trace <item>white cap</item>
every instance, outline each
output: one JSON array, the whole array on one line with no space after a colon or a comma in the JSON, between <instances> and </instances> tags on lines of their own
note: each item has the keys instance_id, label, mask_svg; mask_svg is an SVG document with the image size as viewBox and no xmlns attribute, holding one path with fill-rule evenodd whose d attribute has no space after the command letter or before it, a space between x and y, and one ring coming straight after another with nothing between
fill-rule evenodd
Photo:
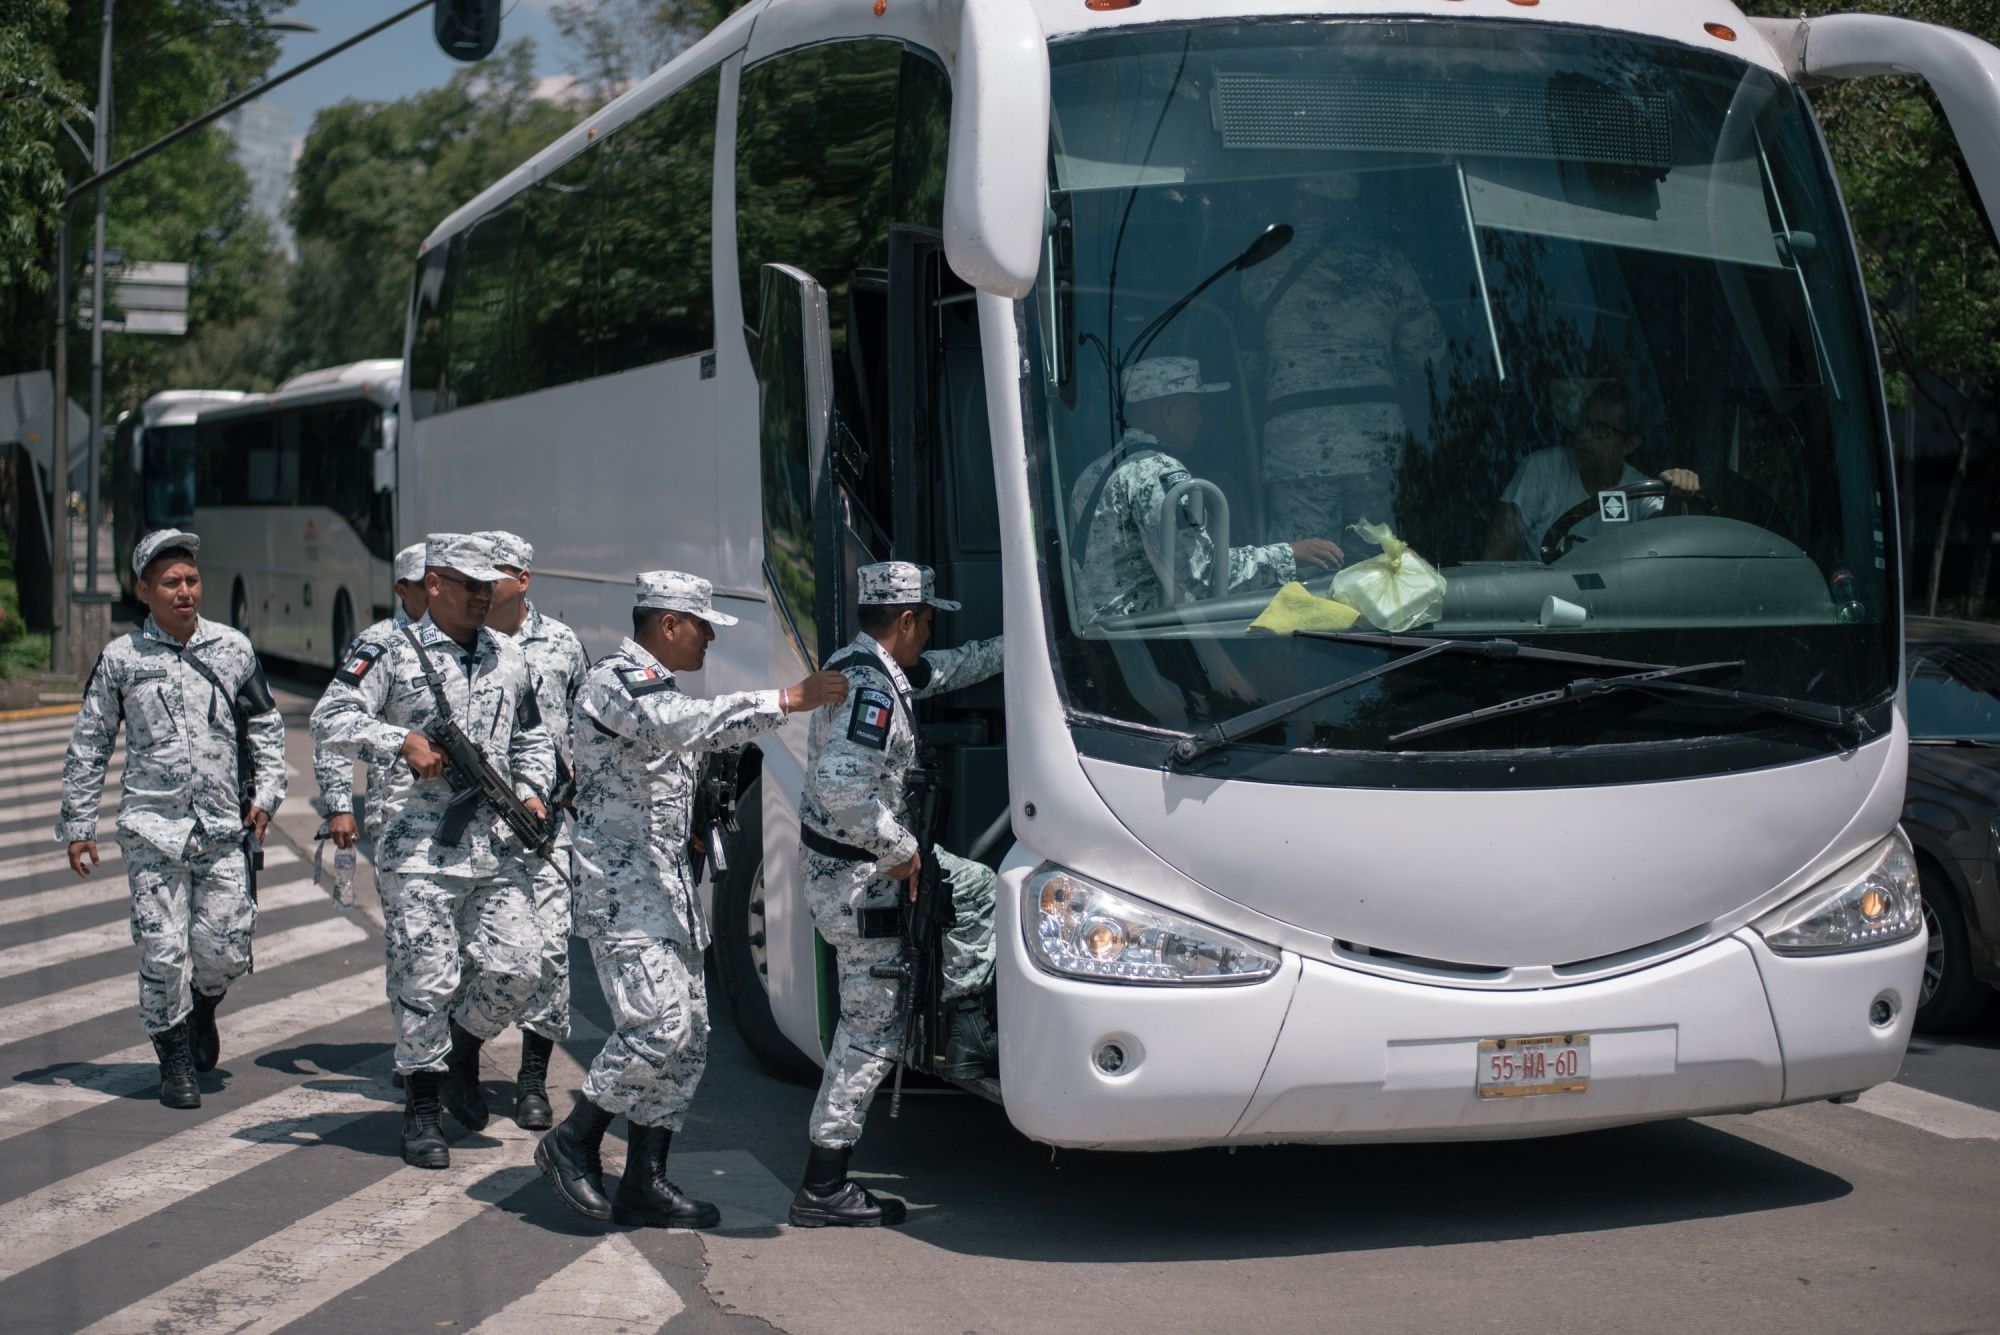
<instances>
[{"instance_id":1,"label":"white cap","mask_svg":"<svg viewBox=\"0 0 2000 1335\"><path fill-rule=\"evenodd\" d=\"M533 559L533 546L518 535L502 530L481 531L476 536L490 544L495 564L525 571L531 570Z\"/></svg>"},{"instance_id":2,"label":"white cap","mask_svg":"<svg viewBox=\"0 0 2000 1335\"><path fill-rule=\"evenodd\" d=\"M491 544L477 534L435 533L426 536L426 568L441 568L455 570L467 578L482 581L495 581L504 575L495 564Z\"/></svg>"},{"instance_id":3,"label":"white cap","mask_svg":"<svg viewBox=\"0 0 2000 1335\"><path fill-rule=\"evenodd\" d=\"M1126 371L1124 389L1127 404L1186 393L1199 394L1225 391L1230 388L1229 382L1202 382L1199 361L1191 357L1163 356L1144 359Z\"/></svg>"},{"instance_id":4,"label":"white cap","mask_svg":"<svg viewBox=\"0 0 2000 1335\"><path fill-rule=\"evenodd\" d=\"M170 528L158 530L141 538L135 545L132 558L132 566L135 574L142 576L147 566L161 551L177 548L185 548L191 556L199 554L200 538L191 532Z\"/></svg>"},{"instance_id":5,"label":"white cap","mask_svg":"<svg viewBox=\"0 0 2000 1335\"><path fill-rule=\"evenodd\" d=\"M394 578L395 582L421 583L425 571L427 544L421 542L410 545L398 552L394 561Z\"/></svg>"},{"instance_id":6,"label":"white cap","mask_svg":"<svg viewBox=\"0 0 2000 1335\"><path fill-rule=\"evenodd\" d=\"M858 604L893 606L926 603L939 610L958 611L962 604L935 596L934 571L927 566L909 562L891 561L861 566L857 572Z\"/></svg>"},{"instance_id":7,"label":"white cap","mask_svg":"<svg viewBox=\"0 0 2000 1335\"><path fill-rule=\"evenodd\" d=\"M716 611L712 603L712 587L710 581L680 571L662 570L642 573L636 577L635 606L640 607L681 612L696 616L714 625L726 626L738 624L736 617Z\"/></svg>"}]
</instances>

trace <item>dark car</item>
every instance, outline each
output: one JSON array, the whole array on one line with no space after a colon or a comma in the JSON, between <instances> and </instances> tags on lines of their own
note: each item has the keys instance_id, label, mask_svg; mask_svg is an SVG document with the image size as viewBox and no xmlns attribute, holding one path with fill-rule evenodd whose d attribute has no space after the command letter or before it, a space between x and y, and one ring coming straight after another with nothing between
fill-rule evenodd
<instances>
[{"instance_id":1,"label":"dark car","mask_svg":"<svg viewBox=\"0 0 2000 1335\"><path fill-rule=\"evenodd\" d=\"M2000 982L2000 777L2000 626L1915 616L1905 621L1911 754L1902 826L1916 849L1930 944L1915 1025L1920 1029L1941 1033L1966 1027L1980 1017Z\"/></svg>"}]
</instances>

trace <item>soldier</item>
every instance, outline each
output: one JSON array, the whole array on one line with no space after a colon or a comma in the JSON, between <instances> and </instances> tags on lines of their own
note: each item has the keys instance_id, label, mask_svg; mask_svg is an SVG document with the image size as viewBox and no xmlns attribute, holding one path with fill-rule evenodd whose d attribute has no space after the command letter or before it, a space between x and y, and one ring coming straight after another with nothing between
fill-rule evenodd
<instances>
[{"instance_id":1,"label":"soldier","mask_svg":"<svg viewBox=\"0 0 2000 1335\"><path fill-rule=\"evenodd\" d=\"M1087 619L1144 612L1166 605L1180 589L1204 593L1210 584L1214 545L1207 531L1183 513L1184 531L1176 545L1176 571L1168 572L1160 529L1170 490L1193 475L1177 456L1195 447L1203 420L1199 395L1229 390L1228 382L1203 383L1198 362L1189 357L1153 357L1139 362L1125 374L1124 397L1128 424L1116 450L1096 460L1079 475L1071 496L1072 541L1081 545L1081 614ZM1300 567L1331 569L1343 556L1336 543L1316 537L1259 546L1230 546L1228 584L1230 590L1280 584L1296 577Z\"/></svg>"},{"instance_id":2,"label":"soldier","mask_svg":"<svg viewBox=\"0 0 2000 1335\"><path fill-rule=\"evenodd\" d=\"M700 670L716 626L737 623L712 607L710 582L681 572L657 571L638 575L632 637L590 669L575 703L578 892L576 932L588 940L616 1028L594 1061L572 1114L537 1146L536 1161L568 1205L593 1218L672 1227L710 1227L720 1221L715 1206L687 1198L665 1175L665 1161L704 1067L708 1028L702 954L709 940L688 861L698 754L734 746L780 726L787 715L844 699L848 682L836 672L820 672L786 688L698 699L682 694L673 674ZM606 1127L622 1111L631 1125L628 1159L615 1202L605 1198L599 1154Z\"/></svg>"},{"instance_id":3,"label":"soldier","mask_svg":"<svg viewBox=\"0 0 2000 1335\"><path fill-rule=\"evenodd\" d=\"M359 642L312 712L315 744L367 761L384 779L376 838L376 874L404 965L392 1011L398 1028L394 1066L407 1080L401 1154L414 1167L447 1168L450 1156L439 1122L440 1101L468 1130L482 1130L489 1116L478 1081L479 1046L512 1023L539 984L541 941L528 874L495 812L475 806L462 828L446 822L466 812L446 774L445 754L427 734L448 712L536 818L547 819L546 797L554 782L554 750L540 716L527 661L514 641L484 628L498 571L489 544L465 534L432 534L426 544L427 613L384 643Z\"/></svg>"},{"instance_id":4,"label":"soldier","mask_svg":"<svg viewBox=\"0 0 2000 1335\"><path fill-rule=\"evenodd\" d=\"M57 841L67 843L69 864L80 878L97 867L96 822L104 775L121 720L127 726L128 746L116 830L133 899L132 934L142 953L139 980L140 1016L160 1058L160 1102L171 1108L197 1108L201 1102L195 1072L213 1070L221 1055L215 1015L228 986L251 968L256 907L249 891L244 829L260 842L286 791L282 724L254 651L243 634L200 617L199 538L170 528L142 537L132 555L137 594L150 613L141 628L108 644L93 668L66 755ZM238 793L239 716L254 760L253 793Z\"/></svg>"},{"instance_id":5,"label":"soldier","mask_svg":"<svg viewBox=\"0 0 2000 1335\"><path fill-rule=\"evenodd\" d=\"M1362 518L1393 524L1395 479L1405 427L1402 403L1448 351L1443 331L1413 267L1400 251L1369 239L1357 206L1360 184L1355 173L1335 171L1306 175L1297 182L1299 214L1305 218L1291 244L1263 263L1242 273L1242 295L1263 315L1267 398L1262 464L1269 531L1337 533Z\"/></svg>"},{"instance_id":6,"label":"soldier","mask_svg":"<svg viewBox=\"0 0 2000 1335\"><path fill-rule=\"evenodd\" d=\"M807 902L818 931L837 952L840 1017L808 1128L809 1154L803 1182L789 1211L794 1226L873 1226L903 1222L904 1205L878 1199L847 1177L847 1164L875 1090L900 1055L897 982L872 974L900 953L898 881L914 888L922 859L907 808L905 781L918 756L914 701L977 684L1002 670L1002 636L952 650L926 652L936 609L957 610L961 604L935 597L932 570L904 561L863 566L858 572L859 635L827 664L841 670L851 688L852 710L823 709L813 716L800 815ZM949 1027L943 1073L956 1078L976 1077L986 1071L995 1047L982 996L993 978L995 876L990 868L936 849L957 920L944 941L942 999L948 1007Z\"/></svg>"},{"instance_id":7,"label":"soldier","mask_svg":"<svg viewBox=\"0 0 2000 1335\"><path fill-rule=\"evenodd\" d=\"M590 663L579 638L570 627L536 609L526 596L532 579L533 546L510 531L489 531L474 535L491 543L502 576L497 582L486 627L513 639L523 652L534 675L537 704L556 750L556 863L569 867L571 838L562 814L572 783L571 706ZM524 1129L547 1130L553 1121L545 1080L554 1044L569 1035L569 944L572 909L570 887L555 866L539 858L530 858L529 871L533 882L536 918L543 935L540 978L536 992L517 1021L522 1033L522 1054L517 1075L515 1121Z\"/></svg>"}]
</instances>

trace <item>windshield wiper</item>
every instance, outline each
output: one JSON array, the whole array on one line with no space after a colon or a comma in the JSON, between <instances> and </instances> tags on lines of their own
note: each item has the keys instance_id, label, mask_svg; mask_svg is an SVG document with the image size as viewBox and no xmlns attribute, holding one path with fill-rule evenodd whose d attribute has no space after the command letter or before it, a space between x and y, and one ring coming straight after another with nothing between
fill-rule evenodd
<instances>
[{"instance_id":1,"label":"windshield wiper","mask_svg":"<svg viewBox=\"0 0 2000 1335\"><path fill-rule=\"evenodd\" d=\"M1174 760L1184 764L1261 730L1316 703L1367 682L1440 655L1455 653L1494 659L1516 659L1656 672L1667 670L1660 665L1536 647L1503 638L1476 640L1350 632L1298 631L1296 637L1389 648L1411 648L1417 651L1365 671L1251 710L1180 739L1173 747Z\"/></svg>"},{"instance_id":2,"label":"windshield wiper","mask_svg":"<svg viewBox=\"0 0 2000 1335\"><path fill-rule=\"evenodd\" d=\"M1743 660L1728 660L1606 678L1580 678L1557 690L1522 697L1438 720L1392 735L1387 741L1395 743L1427 736L1497 717L1535 711L1571 701L1589 699L1628 690L1680 694L1780 715L1852 735L1858 742L1865 734L1865 718L1860 710L1811 701L1694 684L1672 678L1699 673L1741 669Z\"/></svg>"}]
</instances>

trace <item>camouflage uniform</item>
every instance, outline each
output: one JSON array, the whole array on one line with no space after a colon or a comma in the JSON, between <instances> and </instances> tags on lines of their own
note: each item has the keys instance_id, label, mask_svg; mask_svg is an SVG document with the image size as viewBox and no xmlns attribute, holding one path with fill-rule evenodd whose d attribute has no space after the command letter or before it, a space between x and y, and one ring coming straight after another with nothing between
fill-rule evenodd
<instances>
[{"instance_id":1,"label":"camouflage uniform","mask_svg":"<svg viewBox=\"0 0 2000 1335\"><path fill-rule=\"evenodd\" d=\"M679 1130L705 1064L709 1020L701 954L710 940L687 855L700 752L734 747L782 725L785 717L777 689L698 699L682 694L669 669L629 637L614 652L591 667L574 705L577 783L575 839L580 876L576 898L576 934L587 939L615 1025L582 1086L585 1097L609 1114L624 1113L634 1124ZM720 625L734 619L710 612Z\"/></svg>"},{"instance_id":2,"label":"camouflage uniform","mask_svg":"<svg viewBox=\"0 0 2000 1335\"><path fill-rule=\"evenodd\" d=\"M1080 615L1086 619L1135 614L1165 606L1169 599L1160 534L1168 493L1192 474L1180 461L1159 449L1158 439L1135 427L1127 427L1117 450L1096 460L1079 475L1071 496L1072 540L1083 542ZM1231 590L1280 585L1296 577L1296 559L1286 541L1262 546L1236 546L1232 538L1228 586ZM1202 595L1209 591L1214 546L1208 532L1186 514L1184 497L1172 588ZM1099 491L1099 482L1108 467L1115 470ZM1094 494L1097 498L1093 514L1083 514Z\"/></svg>"},{"instance_id":3,"label":"camouflage uniform","mask_svg":"<svg viewBox=\"0 0 2000 1335\"><path fill-rule=\"evenodd\" d=\"M453 794L445 777L419 781L400 754L405 736L436 721L438 709L408 635L399 633L384 643L359 643L313 710L311 726L316 745L366 761L382 780L374 840L377 877L402 962L403 975L392 1009L398 1024L397 1070L443 1070L450 1045L448 1018L478 1039L491 1039L515 1018L533 994L540 976L541 933L534 918L531 880L499 817L483 811L468 826L458 847L437 846L432 837ZM554 781L554 749L538 709L527 660L510 638L482 629L471 652L460 648L426 616L406 628L421 640L437 669L454 717L498 771L514 778L517 795L545 799ZM461 977L461 947L472 969L469 980Z\"/></svg>"},{"instance_id":4,"label":"camouflage uniform","mask_svg":"<svg viewBox=\"0 0 2000 1335\"><path fill-rule=\"evenodd\" d=\"M899 957L899 937L861 937L856 910L893 907L902 901L903 884L883 874L918 852L906 805L905 779L917 758L914 701L977 684L1002 670L1004 641L998 636L956 649L928 651L908 673L865 632L828 664L841 669L850 683L849 703L813 713L800 818L812 841L848 845L866 860L832 855L808 844L802 850L807 902L819 934L836 950L841 1014L807 1132L815 1147L850 1147L858 1140L872 1094L898 1058L897 982L872 975L872 969ZM991 869L936 848L940 871L949 886L957 921L944 940L944 998L976 994L990 984L993 972L995 877ZM861 601L871 601L865 579Z\"/></svg>"},{"instance_id":5,"label":"camouflage uniform","mask_svg":"<svg viewBox=\"0 0 2000 1335\"><path fill-rule=\"evenodd\" d=\"M1414 269L1400 250L1307 224L1286 248L1242 274L1245 299L1265 313L1266 421L1262 460L1268 532L1289 538L1332 537L1361 518L1393 523L1394 484L1404 426L1398 391L1402 382L1422 383L1427 365L1441 365L1447 350L1443 332Z\"/></svg>"},{"instance_id":6,"label":"camouflage uniform","mask_svg":"<svg viewBox=\"0 0 2000 1335\"><path fill-rule=\"evenodd\" d=\"M147 618L140 629L110 642L94 666L70 740L63 773L63 800L54 838L63 844L94 839L103 779L121 719L129 735L116 830L133 898L132 932L141 953L139 1000L142 1023L149 1034L165 1034L190 1014L193 988L214 997L250 969L256 909L248 894L237 778L234 692L263 674L248 639L235 630L201 618L185 647ZM252 804L274 814L286 794L282 719L274 708L248 718L256 775ZM233 694L225 696L188 662L200 659Z\"/></svg>"},{"instance_id":7,"label":"camouflage uniform","mask_svg":"<svg viewBox=\"0 0 2000 1335\"><path fill-rule=\"evenodd\" d=\"M536 610L530 601L520 629L513 637L533 671L538 707L551 736L560 767L568 767L574 754L571 736L571 705L590 665L579 638L569 626ZM572 914L571 891L555 867L538 857L529 858L536 918L543 936L539 982L535 994L517 1020L521 1027L558 1041L568 1036L570 1017L569 946ZM571 834L560 810L551 812L557 819L555 838L556 863L570 865Z\"/></svg>"}]
</instances>

